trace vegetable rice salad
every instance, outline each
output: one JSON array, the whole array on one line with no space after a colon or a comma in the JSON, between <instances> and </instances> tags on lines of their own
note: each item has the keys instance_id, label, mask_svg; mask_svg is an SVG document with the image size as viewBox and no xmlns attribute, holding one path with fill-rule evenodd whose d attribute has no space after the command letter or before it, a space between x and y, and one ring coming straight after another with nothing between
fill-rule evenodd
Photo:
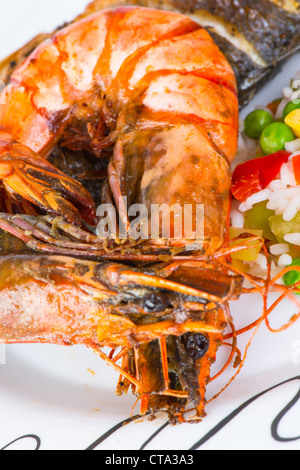
<instances>
[{"instance_id":1,"label":"vegetable rice salad","mask_svg":"<svg viewBox=\"0 0 300 470\"><path fill-rule=\"evenodd\" d=\"M233 173L232 189L233 199L231 215L231 239L243 233L249 233L264 238L272 260L272 274L276 275L284 268L290 266L300 266L300 94L294 86L300 81L300 71L291 82L291 85L283 90L282 97L273 102L252 111L241 124L240 139L238 158L242 163L238 164ZM265 276L267 271L267 259L260 248L254 249L250 248L234 255L233 263L241 270L259 276ZM283 277L283 282L287 285L292 285L300 281L300 273L296 271L291 271Z\"/></svg>"}]
</instances>

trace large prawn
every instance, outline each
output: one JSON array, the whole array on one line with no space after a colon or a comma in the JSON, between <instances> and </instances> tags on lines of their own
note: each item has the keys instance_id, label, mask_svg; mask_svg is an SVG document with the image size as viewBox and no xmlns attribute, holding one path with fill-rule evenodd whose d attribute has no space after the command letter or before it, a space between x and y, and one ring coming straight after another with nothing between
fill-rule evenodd
<instances>
[{"instance_id":1,"label":"large prawn","mask_svg":"<svg viewBox=\"0 0 300 470\"><path fill-rule=\"evenodd\" d=\"M26 342L49 342L68 345L84 344L93 349L120 374L118 393L126 392L130 386L142 401L142 413L166 410L174 421L182 420L187 403L192 401L198 419L204 415L206 385L210 378L210 367L222 342L225 328L230 324L234 331L228 308L228 300L237 299L241 291L242 278L237 270L231 270L227 257L230 253L227 236L230 207L231 163L236 153L238 130L238 102L235 76L227 61L206 31L190 19L180 14L140 8L123 7L96 13L67 27L42 44L17 68L0 97L0 176L2 183L1 245L2 249L0 277L1 304L0 311L0 341L5 343ZM107 174L102 186L102 202L115 205L125 226L129 221L123 200L127 197L129 206L140 202L149 208L154 204L189 204L195 214L197 204L205 204L205 236L203 245L188 251L188 239L174 240L174 226L168 240L148 240L138 243L114 239L108 242L100 240L91 229L97 222L94 200L86 188L49 162L63 148L71 149L76 156L83 151L102 160ZM105 345L113 349L109 356L102 351ZM237 350L233 343L229 364Z\"/></svg>"}]
</instances>

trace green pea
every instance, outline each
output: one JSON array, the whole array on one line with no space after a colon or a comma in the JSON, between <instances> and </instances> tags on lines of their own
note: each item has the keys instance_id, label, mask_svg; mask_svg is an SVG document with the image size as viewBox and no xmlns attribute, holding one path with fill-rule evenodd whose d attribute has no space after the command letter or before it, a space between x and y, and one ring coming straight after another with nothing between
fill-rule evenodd
<instances>
[{"instance_id":1,"label":"green pea","mask_svg":"<svg viewBox=\"0 0 300 470\"><path fill-rule=\"evenodd\" d=\"M299 282L300 280L300 272L296 271L290 271L284 275L283 278L284 284L287 286L292 286ZM296 258L290 266L300 266L300 258ZM300 295L300 289L299 287L296 289L299 289L299 294L297 292L297 296L298 295Z\"/></svg>"},{"instance_id":2,"label":"green pea","mask_svg":"<svg viewBox=\"0 0 300 470\"><path fill-rule=\"evenodd\" d=\"M283 112L283 119L285 119L285 117L293 111L297 109L300 109L300 103L297 104L292 101L286 105L286 106Z\"/></svg>"},{"instance_id":3,"label":"green pea","mask_svg":"<svg viewBox=\"0 0 300 470\"><path fill-rule=\"evenodd\" d=\"M265 155L269 155L285 149L285 144L295 139L294 133L290 127L283 123L278 122L274 122L266 127L263 132L261 136L260 143L262 149Z\"/></svg>"},{"instance_id":4,"label":"green pea","mask_svg":"<svg viewBox=\"0 0 300 470\"><path fill-rule=\"evenodd\" d=\"M248 115L245 120L245 132L247 136L253 139L258 139L261 135L263 131L270 123L274 122L274 119L270 112L263 110L255 110Z\"/></svg>"}]
</instances>

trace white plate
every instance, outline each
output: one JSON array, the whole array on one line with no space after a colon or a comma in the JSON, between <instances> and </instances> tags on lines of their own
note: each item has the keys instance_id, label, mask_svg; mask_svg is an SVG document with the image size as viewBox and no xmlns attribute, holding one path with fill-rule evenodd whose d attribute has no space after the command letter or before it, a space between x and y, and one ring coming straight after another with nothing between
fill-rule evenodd
<instances>
[{"instance_id":1,"label":"white plate","mask_svg":"<svg viewBox=\"0 0 300 470\"><path fill-rule=\"evenodd\" d=\"M208 405L206 418L197 425L166 426L166 417L160 416L153 422L144 419L124 427L117 425L129 417L135 400L131 395L121 398L114 396L117 375L91 352L80 347L67 348L44 345L11 346L0 349L0 375L0 448L15 449L70 450L100 449L111 450L136 450L143 448L150 450L230 449L258 449L285 450L300 449L300 373L300 321L287 331L279 334L272 334L263 325L252 344L244 368L239 376L218 400ZM4 56L19 47L37 33L50 30L82 10L87 0L25 0L11 0L1 6L0 27L0 57ZM300 68L299 53L285 66L283 71L259 93L243 114L258 104L265 104L276 97ZM261 309L259 298L251 296L234 303L232 310L237 326L245 325L259 316ZM284 304L272 315L272 324L278 326L291 316L293 309L289 304ZM231 376L232 371L228 370L221 379L209 386L208 397L212 396ZM248 334L241 337L241 348L249 338ZM225 351L219 353L220 363L224 358Z\"/></svg>"}]
</instances>

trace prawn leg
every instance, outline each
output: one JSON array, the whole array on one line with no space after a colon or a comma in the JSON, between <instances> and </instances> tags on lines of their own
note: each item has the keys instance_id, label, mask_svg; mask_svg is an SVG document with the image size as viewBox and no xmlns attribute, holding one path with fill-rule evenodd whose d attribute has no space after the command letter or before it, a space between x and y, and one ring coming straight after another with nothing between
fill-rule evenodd
<instances>
[{"instance_id":1,"label":"prawn leg","mask_svg":"<svg viewBox=\"0 0 300 470\"><path fill-rule=\"evenodd\" d=\"M118 393L127 392L129 385L142 400L142 413L161 411L166 411L174 422L190 400L196 407L198 416L202 416L204 407L204 385L209 376L209 368L222 337L225 322L222 313L222 298L193 287L194 297L191 297L189 288L170 278L167 284L161 284L165 281L154 268L146 273L138 269L130 270L124 265L113 263L88 261L64 256L25 254L3 254L0 259L0 343L48 343L67 346L84 345L90 348L97 354L123 378L119 380ZM113 350L109 357L102 351L106 346ZM196 310L200 302L203 307L201 311ZM121 348L120 352L113 356L116 348Z\"/></svg>"},{"instance_id":2,"label":"prawn leg","mask_svg":"<svg viewBox=\"0 0 300 470\"><path fill-rule=\"evenodd\" d=\"M0 213L0 229L19 239L29 249L36 252L72 256L78 256L86 259L103 258L109 258L109 256L117 259L124 260L124 250L128 250L128 257L133 256L129 254L138 248L139 242L134 243L129 240L124 240L122 243L113 239L109 240L99 238L88 230L71 224L60 218L48 215L37 217L25 215L13 215L5 213Z\"/></svg>"},{"instance_id":3,"label":"prawn leg","mask_svg":"<svg viewBox=\"0 0 300 470\"><path fill-rule=\"evenodd\" d=\"M0 131L0 180L2 180L5 192L5 198L11 198L15 200L19 203L20 198L24 199L44 212L48 212L60 216L70 223L81 226L83 221L91 225L96 225L95 205L88 191L78 182L58 170L46 160L36 155L33 151L26 147L13 141L12 137L7 134Z\"/></svg>"}]
</instances>

